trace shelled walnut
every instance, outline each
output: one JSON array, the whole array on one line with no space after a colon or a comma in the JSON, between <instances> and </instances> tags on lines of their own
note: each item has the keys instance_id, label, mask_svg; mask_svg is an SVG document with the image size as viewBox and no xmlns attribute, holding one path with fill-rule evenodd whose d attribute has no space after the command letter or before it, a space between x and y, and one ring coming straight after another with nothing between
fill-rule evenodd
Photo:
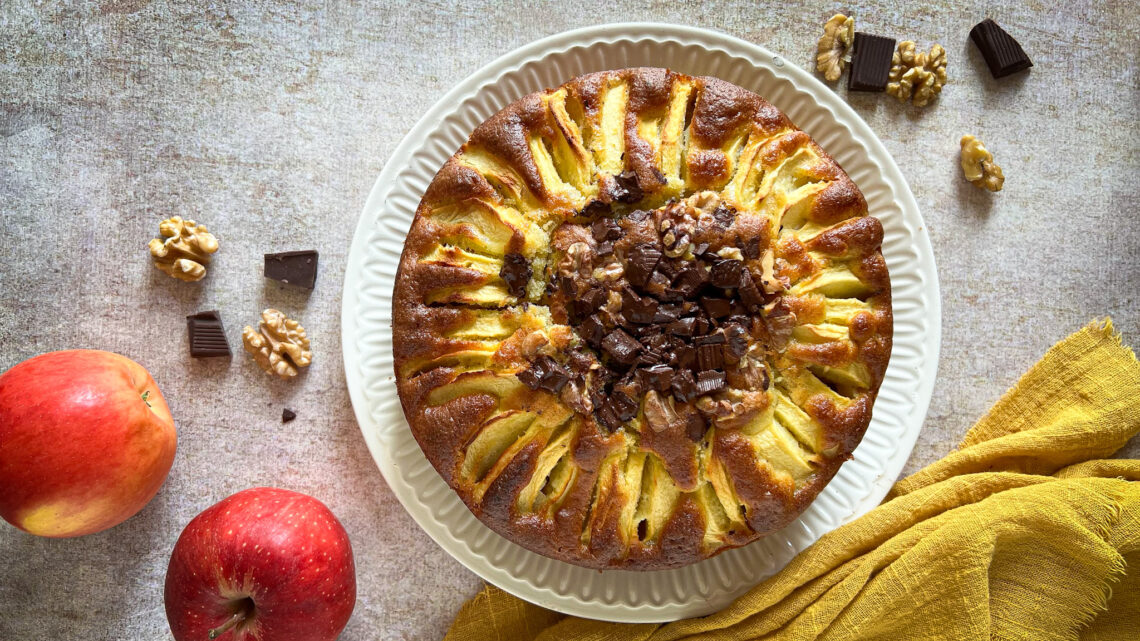
<instances>
[{"instance_id":1,"label":"shelled walnut","mask_svg":"<svg viewBox=\"0 0 1140 641\"><path fill-rule=\"evenodd\" d=\"M188 282L197 281L204 277L211 255L219 249L218 240L210 233L205 225L199 225L193 221L175 216L160 222L160 233L165 239L152 239L148 245L156 268L173 277Z\"/></svg>"},{"instance_id":2,"label":"shelled walnut","mask_svg":"<svg viewBox=\"0 0 1140 641\"><path fill-rule=\"evenodd\" d=\"M844 68L849 61L849 54L854 36L854 19L841 14L836 14L824 25L824 34L820 37L817 47L816 68L818 72L823 73L826 81L831 82L837 81L840 77Z\"/></svg>"},{"instance_id":3,"label":"shelled walnut","mask_svg":"<svg viewBox=\"0 0 1140 641\"><path fill-rule=\"evenodd\" d=\"M283 378L296 377L299 368L307 367L311 362L310 342L303 327L297 321L286 318L282 312L274 309L265 309L261 315L261 321L257 330L247 325L243 330L242 337L245 350L252 354L257 363L268 373L275 374Z\"/></svg>"},{"instance_id":4,"label":"shelled walnut","mask_svg":"<svg viewBox=\"0 0 1140 641\"><path fill-rule=\"evenodd\" d=\"M916 52L914 41L901 41L894 55L888 77L887 93L904 102L911 99L916 107L925 107L940 93L946 80L946 51L940 44L934 44L929 53Z\"/></svg>"},{"instance_id":5,"label":"shelled walnut","mask_svg":"<svg viewBox=\"0 0 1140 641\"><path fill-rule=\"evenodd\" d=\"M960 162L965 178L977 187L994 192L1000 191L1004 183L1004 176L1001 168L995 164L992 153L988 152L980 140L972 135L964 135L960 141Z\"/></svg>"}]
</instances>

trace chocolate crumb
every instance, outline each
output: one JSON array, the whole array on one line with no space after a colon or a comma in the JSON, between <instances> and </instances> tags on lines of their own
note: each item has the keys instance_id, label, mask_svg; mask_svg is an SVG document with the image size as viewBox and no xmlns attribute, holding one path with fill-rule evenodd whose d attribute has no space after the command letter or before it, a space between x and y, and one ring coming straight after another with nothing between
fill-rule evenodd
<instances>
[{"instance_id":1,"label":"chocolate crumb","mask_svg":"<svg viewBox=\"0 0 1140 641\"><path fill-rule=\"evenodd\" d=\"M637 175L635 171L626 171L614 177L614 185L610 195L613 201L624 203L631 203L639 201L643 198L644 194Z\"/></svg>"},{"instance_id":2,"label":"chocolate crumb","mask_svg":"<svg viewBox=\"0 0 1140 641\"><path fill-rule=\"evenodd\" d=\"M517 298L525 297L527 285L532 275L532 271L529 261L519 253L508 253L504 258L504 263L499 275L507 285L508 293Z\"/></svg>"},{"instance_id":3,"label":"chocolate crumb","mask_svg":"<svg viewBox=\"0 0 1140 641\"><path fill-rule=\"evenodd\" d=\"M716 207L712 214L715 224L723 229L729 228L735 220L737 210L722 203Z\"/></svg>"},{"instance_id":4,"label":"chocolate crumb","mask_svg":"<svg viewBox=\"0 0 1140 641\"><path fill-rule=\"evenodd\" d=\"M296 413L288 408L284 408L282 412L282 423L288 423L296 418Z\"/></svg>"}]
</instances>

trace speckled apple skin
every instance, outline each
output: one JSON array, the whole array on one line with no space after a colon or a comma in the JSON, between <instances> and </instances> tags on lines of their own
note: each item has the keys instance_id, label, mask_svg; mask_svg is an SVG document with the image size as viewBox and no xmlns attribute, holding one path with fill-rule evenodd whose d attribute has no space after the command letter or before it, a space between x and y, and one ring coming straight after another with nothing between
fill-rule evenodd
<instances>
[{"instance_id":1,"label":"speckled apple skin","mask_svg":"<svg viewBox=\"0 0 1140 641\"><path fill-rule=\"evenodd\" d=\"M204 641L211 630L224 624L235 613L235 603L248 596L254 603L253 619L216 637L222 641L334 641L347 623L355 606L356 592L355 569L350 541L342 525L323 503L305 494L274 488L252 488L235 494L206 509L187 525L174 547L166 577L164 598L168 621L176 641Z\"/></svg>"},{"instance_id":2,"label":"speckled apple skin","mask_svg":"<svg viewBox=\"0 0 1140 641\"><path fill-rule=\"evenodd\" d=\"M51 537L73 537L101 531L124 521L144 507L161 487L173 463L177 439L173 417L155 381L143 366L119 354L95 350L71 350L46 353L23 361L0 375L0 517L30 533Z\"/></svg>"}]
</instances>

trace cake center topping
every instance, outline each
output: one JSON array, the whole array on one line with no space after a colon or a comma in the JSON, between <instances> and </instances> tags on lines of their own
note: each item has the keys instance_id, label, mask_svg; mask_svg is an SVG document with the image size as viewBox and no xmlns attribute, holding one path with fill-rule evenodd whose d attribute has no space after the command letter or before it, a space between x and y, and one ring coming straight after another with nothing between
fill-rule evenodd
<instances>
[{"instance_id":1,"label":"cake center topping","mask_svg":"<svg viewBox=\"0 0 1140 641\"><path fill-rule=\"evenodd\" d=\"M610 430L620 429L643 409L646 423L655 430L681 427L694 438L701 437L710 421L723 428L743 424L768 404L768 353L785 342L791 311L780 308L781 281L774 275L772 250L760 251L768 245L768 231L758 217L741 217L712 192L702 192L651 211L637 210L621 215L593 205L582 212L585 217L602 215L587 223L566 223L553 233L554 250L545 300L555 321L573 327L582 344L570 353L540 356L518 377L530 387L559 394L566 404Z\"/></svg>"}]
</instances>

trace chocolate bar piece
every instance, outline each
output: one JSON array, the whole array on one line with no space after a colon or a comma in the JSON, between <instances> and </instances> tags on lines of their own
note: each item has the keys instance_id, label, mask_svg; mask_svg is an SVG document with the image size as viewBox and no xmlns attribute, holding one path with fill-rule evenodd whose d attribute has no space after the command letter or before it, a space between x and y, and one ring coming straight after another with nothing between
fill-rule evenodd
<instances>
[{"instance_id":1,"label":"chocolate bar piece","mask_svg":"<svg viewBox=\"0 0 1140 641\"><path fill-rule=\"evenodd\" d=\"M314 287L317 274L318 260L318 252L314 250L305 250L268 254L264 255L264 277L310 289Z\"/></svg>"},{"instance_id":2,"label":"chocolate bar piece","mask_svg":"<svg viewBox=\"0 0 1140 641\"><path fill-rule=\"evenodd\" d=\"M284 408L282 414L282 423L288 423L296 418L296 413L288 408Z\"/></svg>"},{"instance_id":3,"label":"chocolate bar piece","mask_svg":"<svg viewBox=\"0 0 1140 641\"><path fill-rule=\"evenodd\" d=\"M219 313L216 310L198 313L187 317L191 356L195 358L202 358L224 356L232 356Z\"/></svg>"},{"instance_id":4,"label":"chocolate bar piece","mask_svg":"<svg viewBox=\"0 0 1140 641\"><path fill-rule=\"evenodd\" d=\"M1018 42L991 19L987 18L972 29L970 33L970 38L979 49L994 78L998 79L1030 68L1033 64Z\"/></svg>"},{"instance_id":5,"label":"chocolate bar piece","mask_svg":"<svg viewBox=\"0 0 1140 641\"><path fill-rule=\"evenodd\" d=\"M885 91L896 43L893 39L856 31L853 46L853 58L849 75L848 91Z\"/></svg>"}]
</instances>

